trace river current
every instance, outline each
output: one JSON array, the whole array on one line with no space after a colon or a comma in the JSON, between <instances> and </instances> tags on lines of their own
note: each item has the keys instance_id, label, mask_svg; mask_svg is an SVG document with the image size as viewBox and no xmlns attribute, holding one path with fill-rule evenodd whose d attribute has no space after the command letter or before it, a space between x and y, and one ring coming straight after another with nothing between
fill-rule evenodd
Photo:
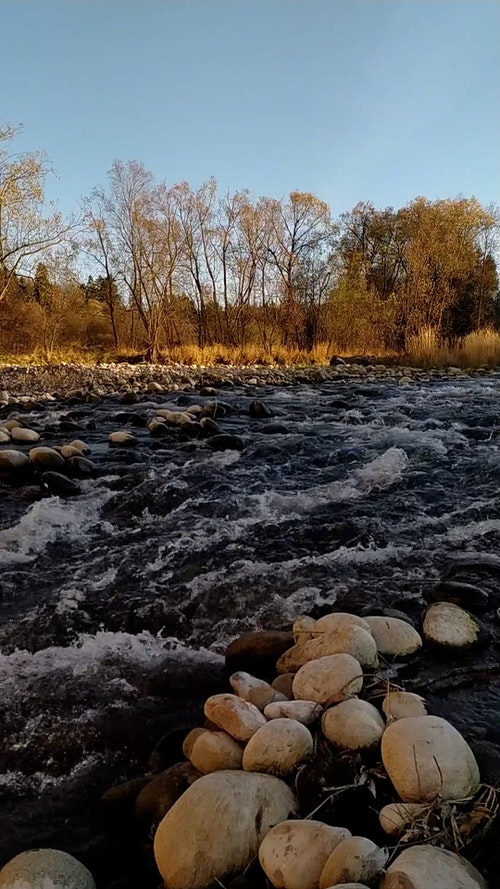
<instances>
[{"instance_id":1,"label":"river current","mask_svg":"<svg viewBox=\"0 0 500 889\"><path fill-rule=\"evenodd\" d=\"M314 385L221 388L216 399L192 392L148 393L129 406L109 397L96 404L51 403L22 413L22 422L41 433L43 445L60 445L76 437L89 443L97 477L81 482L82 495L67 500L3 483L0 510L0 794L5 823L0 834L0 865L12 855L36 844L57 845L82 857L101 873L100 886L112 886L114 877L99 863L105 834L97 813L100 792L115 781L142 774L155 743L171 726L189 724L205 694L222 680L222 655L229 641L250 628L288 629L295 615L383 606L403 610L418 622L426 593L451 570L489 592L492 605L488 619L494 625L500 600L500 415L500 374L464 379L443 378L401 385L394 381L337 380ZM152 437L145 425L160 405L175 408L217 401L221 430L242 437L243 450L212 451L205 440L188 439L172 427L163 438ZM442 710L460 729L483 727L482 737L492 738L500 719L500 688L489 684L464 707L453 691L442 697ZM138 437L135 448L110 448L106 436L125 427ZM257 397L273 412L269 418L251 419L248 406ZM483 657L489 670L498 665L498 649L491 647Z\"/></svg>"}]
</instances>

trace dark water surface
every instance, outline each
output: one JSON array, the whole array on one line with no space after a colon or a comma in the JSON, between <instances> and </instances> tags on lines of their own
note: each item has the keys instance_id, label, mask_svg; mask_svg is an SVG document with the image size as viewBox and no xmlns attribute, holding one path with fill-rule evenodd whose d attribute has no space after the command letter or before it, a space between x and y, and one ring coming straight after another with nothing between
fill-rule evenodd
<instances>
[{"instance_id":1,"label":"dark water surface","mask_svg":"<svg viewBox=\"0 0 500 889\"><path fill-rule=\"evenodd\" d=\"M217 420L223 431L241 435L245 449L213 452L204 440L190 440L171 428L163 438L153 438L144 426L159 406L213 401L191 392L149 396L130 406L108 398L95 405L50 403L44 409L22 414L22 422L43 433L40 444L59 445L78 437L88 442L98 477L81 483L83 495L69 500L49 496L31 503L24 486L0 485L0 800L4 823L0 832L0 867L11 855L37 844L60 846L82 857L97 875L99 887L110 886L127 859L101 818L97 803L101 791L116 780L141 774L159 737L172 726L196 721L201 700L222 680L222 654L229 640L251 627L288 628L295 615L382 606L398 608L419 622L425 595L447 572L488 592L491 604L482 618L490 633L490 645L457 664L437 660L429 666L427 694L434 710L451 719L468 737L490 745L494 763L500 737L500 698L496 610L500 605L500 375L479 378L422 382L409 386L353 380L278 388L220 390L226 414ZM135 449L109 448L107 434L123 427L132 430L139 440ZM274 416L260 420L249 418L249 403L261 397Z\"/></svg>"}]
</instances>

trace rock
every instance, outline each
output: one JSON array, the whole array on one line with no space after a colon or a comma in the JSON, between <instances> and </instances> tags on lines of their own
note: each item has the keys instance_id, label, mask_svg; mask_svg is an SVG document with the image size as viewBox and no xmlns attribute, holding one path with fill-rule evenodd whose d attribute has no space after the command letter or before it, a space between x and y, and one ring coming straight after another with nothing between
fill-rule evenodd
<instances>
[{"instance_id":1,"label":"rock","mask_svg":"<svg viewBox=\"0 0 500 889\"><path fill-rule=\"evenodd\" d=\"M86 443L81 440L76 439L71 442L69 446L76 449L80 451L81 454L85 454L90 453L90 447Z\"/></svg>"},{"instance_id":2,"label":"rock","mask_svg":"<svg viewBox=\"0 0 500 889\"><path fill-rule=\"evenodd\" d=\"M238 741L248 741L257 730L266 724L266 719L256 707L236 695L228 694L217 694L208 698L205 704L204 711L206 717Z\"/></svg>"},{"instance_id":3,"label":"rock","mask_svg":"<svg viewBox=\"0 0 500 889\"><path fill-rule=\"evenodd\" d=\"M380 824L385 833L392 837L399 837L414 823L416 819L429 809L428 805L419 803L392 803L383 807L379 813L379 818Z\"/></svg>"},{"instance_id":4,"label":"rock","mask_svg":"<svg viewBox=\"0 0 500 889\"><path fill-rule=\"evenodd\" d=\"M114 816L121 814L133 814L136 800L141 790L151 782L151 775L125 781L111 787L104 791L101 797L101 805L106 812Z\"/></svg>"},{"instance_id":5,"label":"rock","mask_svg":"<svg viewBox=\"0 0 500 889\"><path fill-rule=\"evenodd\" d=\"M64 459L59 452L52 448L46 447L34 447L29 452L29 458L31 462L37 466L42 467L46 470L58 470L64 466Z\"/></svg>"},{"instance_id":6,"label":"rock","mask_svg":"<svg viewBox=\"0 0 500 889\"><path fill-rule=\"evenodd\" d=\"M0 470L19 470L27 467L29 460L28 456L22 452L12 449L6 449L4 450L0 450Z\"/></svg>"},{"instance_id":7,"label":"rock","mask_svg":"<svg viewBox=\"0 0 500 889\"><path fill-rule=\"evenodd\" d=\"M261 688L266 690L273 694L274 692L269 683L265 681L253 676L245 671L239 671L232 674L229 678L230 684L236 694L240 697L247 701L251 700L249 696L252 689Z\"/></svg>"},{"instance_id":8,"label":"rock","mask_svg":"<svg viewBox=\"0 0 500 889\"><path fill-rule=\"evenodd\" d=\"M138 822L145 831L149 832L150 828L156 826L182 795L193 783L202 777L202 773L195 768L190 762L180 762L170 767L152 778L149 782L138 794L135 804L135 816Z\"/></svg>"},{"instance_id":9,"label":"rock","mask_svg":"<svg viewBox=\"0 0 500 889\"><path fill-rule=\"evenodd\" d=\"M281 780L273 776L234 771L221 771L204 776L189 787L161 821L154 839L154 852L156 863L166 886L170 889L204 889L216 881L222 881L231 876L242 872L257 854L260 845L270 828L287 819L298 810L296 800L290 788Z\"/></svg>"},{"instance_id":10,"label":"rock","mask_svg":"<svg viewBox=\"0 0 500 889\"><path fill-rule=\"evenodd\" d=\"M350 613L340 612L334 612L324 615L316 621L312 631L315 633L321 633L335 631L353 626L358 626L370 632L370 626L364 618Z\"/></svg>"},{"instance_id":11,"label":"rock","mask_svg":"<svg viewBox=\"0 0 500 889\"><path fill-rule=\"evenodd\" d=\"M288 718L277 718L266 723L250 738L243 753L242 765L245 771L263 772L275 775L284 775L293 771L296 766L307 758L313 752L313 738L308 729L301 723L296 720Z\"/></svg>"},{"instance_id":12,"label":"rock","mask_svg":"<svg viewBox=\"0 0 500 889\"><path fill-rule=\"evenodd\" d=\"M402 691L390 690L384 699L382 704L382 708L388 720L396 720L409 717L415 717L427 715L425 699L416 694Z\"/></svg>"},{"instance_id":13,"label":"rock","mask_svg":"<svg viewBox=\"0 0 500 889\"><path fill-rule=\"evenodd\" d=\"M322 706L313 701L295 700L280 701L272 702L267 705L264 710L264 716L270 720L280 718L288 718L293 719L305 725L311 724L317 721L322 713Z\"/></svg>"},{"instance_id":14,"label":"rock","mask_svg":"<svg viewBox=\"0 0 500 889\"><path fill-rule=\"evenodd\" d=\"M218 451L231 450L243 451L245 445L243 441L239 436L229 433L222 433L220 434L214 435L207 439L206 440L207 445L214 450Z\"/></svg>"},{"instance_id":15,"label":"rock","mask_svg":"<svg viewBox=\"0 0 500 889\"><path fill-rule=\"evenodd\" d=\"M72 856L62 851L51 849L34 849L20 854L6 863L0 872L0 889L95 889L95 883L91 874L84 865Z\"/></svg>"},{"instance_id":16,"label":"rock","mask_svg":"<svg viewBox=\"0 0 500 889\"><path fill-rule=\"evenodd\" d=\"M222 770L241 769L243 749L227 732L202 730L194 739L190 749L189 758L192 764L199 772L206 774L216 771Z\"/></svg>"},{"instance_id":17,"label":"rock","mask_svg":"<svg viewBox=\"0 0 500 889\"><path fill-rule=\"evenodd\" d=\"M230 643L225 653L226 667L230 673L237 671L246 671L259 678L273 680L276 674L276 662L279 656L293 644L293 637L291 633L280 631L266 630L248 631Z\"/></svg>"},{"instance_id":18,"label":"rock","mask_svg":"<svg viewBox=\"0 0 500 889\"><path fill-rule=\"evenodd\" d=\"M445 800L462 799L473 795L479 787L479 772L473 753L463 737L452 725L442 718L434 716L421 716L401 719L392 723L384 732L381 746L383 764L400 798L406 802L423 802L432 800L438 796Z\"/></svg>"},{"instance_id":19,"label":"rock","mask_svg":"<svg viewBox=\"0 0 500 889\"><path fill-rule=\"evenodd\" d=\"M359 662L349 654L336 654L311 661L299 669L293 682L293 693L295 699L313 701L326 705L336 703L356 695L361 691L363 683L363 673Z\"/></svg>"},{"instance_id":20,"label":"rock","mask_svg":"<svg viewBox=\"0 0 500 889\"><path fill-rule=\"evenodd\" d=\"M184 756L188 759L190 759L191 753L194 746L195 741L203 734L207 731L207 727L195 727L189 731L184 740L182 746L182 752Z\"/></svg>"},{"instance_id":21,"label":"rock","mask_svg":"<svg viewBox=\"0 0 500 889\"><path fill-rule=\"evenodd\" d=\"M212 436L222 434L220 426L210 417L202 417L200 420L200 425L204 432L208 435Z\"/></svg>"},{"instance_id":22,"label":"rock","mask_svg":"<svg viewBox=\"0 0 500 889\"><path fill-rule=\"evenodd\" d=\"M17 428L21 428L22 426L21 422L15 419L9 419L11 420L4 421L2 425L2 426L10 432L12 432L13 429Z\"/></svg>"},{"instance_id":23,"label":"rock","mask_svg":"<svg viewBox=\"0 0 500 889\"><path fill-rule=\"evenodd\" d=\"M296 645L299 645L313 638L312 630L317 622L312 618L307 616L300 616L294 620L292 628L293 635Z\"/></svg>"},{"instance_id":24,"label":"rock","mask_svg":"<svg viewBox=\"0 0 500 889\"><path fill-rule=\"evenodd\" d=\"M291 673L285 673L278 676L272 681L271 686L278 692L290 699L293 697L292 685L295 674Z\"/></svg>"},{"instance_id":25,"label":"rock","mask_svg":"<svg viewBox=\"0 0 500 889\"><path fill-rule=\"evenodd\" d=\"M475 619L466 611L454 604L447 602L438 602L430 607L426 612L423 624L423 630L424 638L430 643L451 648L463 648L472 645L478 641L481 628Z\"/></svg>"},{"instance_id":26,"label":"rock","mask_svg":"<svg viewBox=\"0 0 500 889\"><path fill-rule=\"evenodd\" d=\"M268 689L256 687L250 690L249 695L249 699L252 704L254 704L262 713L268 704L275 702L283 701L287 700L286 696L278 692L270 686Z\"/></svg>"},{"instance_id":27,"label":"rock","mask_svg":"<svg viewBox=\"0 0 500 889\"><path fill-rule=\"evenodd\" d=\"M112 445L119 445L134 446L137 442L136 437L131 433L127 431L116 431L108 434L108 442Z\"/></svg>"},{"instance_id":28,"label":"rock","mask_svg":"<svg viewBox=\"0 0 500 889\"><path fill-rule=\"evenodd\" d=\"M414 653L422 647L422 640L418 632L408 622L395 618L380 616L367 616L365 619L375 640L379 653L388 656L406 656Z\"/></svg>"},{"instance_id":29,"label":"rock","mask_svg":"<svg viewBox=\"0 0 500 889\"><path fill-rule=\"evenodd\" d=\"M97 469L96 464L81 455L69 457L66 462L67 467L70 471L71 475L81 478L88 478L94 475Z\"/></svg>"},{"instance_id":30,"label":"rock","mask_svg":"<svg viewBox=\"0 0 500 889\"><path fill-rule=\"evenodd\" d=\"M66 497L77 496L82 493L78 484L60 473L52 471L42 472L41 479L43 487L47 489L52 496Z\"/></svg>"},{"instance_id":31,"label":"rock","mask_svg":"<svg viewBox=\"0 0 500 889\"><path fill-rule=\"evenodd\" d=\"M303 645L304 656L309 660L328 655L343 653L352 655L365 669L378 669L378 659L377 646L375 640L369 631L358 625L345 625L334 629L330 629Z\"/></svg>"},{"instance_id":32,"label":"rock","mask_svg":"<svg viewBox=\"0 0 500 889\"><path fill-rule=\"evenodd\" d=\"M260 400L255 400L250 403L249 408L249 413L250 417L259 419L273 416L272 415L272 411L264 404Z\"/></svg>"},{"instance_id":33,"label":"rock","mask_svg":"<svg viewBox=\"0 0 500 889\"><path fill-rule=\"evenodd\" d=\"M6 429L5 431L0 429L0 443L4 444L10 441L10 435Z\"/></svg>"},{"instance_id":34,"label":"rock","mask_svg":"<svg viewBox=\"0 0 500 889\"><path fill-rule=\"evenodd\" d=\"M318 889L320 875L326 860L339 843L350 836L350 832L344 828L330 826L318 821L310 820L299 820L295 821L285 821L272 828L264 839L259 849L259 862L270 882L277 889Z\"/></svg>"},{"instance_id":35,"label":"rock","mask_svg":"<svg viewBox=\"0 0 500 889\"><path fill-rule=\"evenodd\" d=\"M335 887L328 887L328 889L368 889L367 885L356 882L349 882L347 883L343 882L335 885Z\"/></svg>"},{"instance_id":36,"label":"rock","mask_svg":"<svg viewBox=\"0 0 500 889\"><path fill-rule=\"evenodd\" d=\"M40 437L39 433L34 430L22 427L16 426L10 432L11 437L13 441L24 442L34 442L39 441Z\"/></svg>"},{"instance_id":37,"label":"rock","mask_svg":"<svg viewBox=\"0 0 500 889\"><path fill-rule=\"evenodd\" d=\"M322 719L322 730L324 735L333 745L342 749L357 750L367 750L378 746L385 728L385 723L377 709L366 701L353 698L342 702L324 712Z\"/></svg>"},{"instance_id":38,"label":"rock","mask_svg":"<svg viewBox=\"0 0 500 889\"><path fill-rule=\"evenodd\" d=\"M447 850L431 845L418 845L405 849L388 867L386 876L380 885L380 889L438 889L488 889L487 883L476 868L465 859L458 855Z\"/></svg>"},{"instance_id":39,"label":"rock","mask_svg":"<svg viewBox=\"0 0 500 889\"><path fill-rule=\"evenodd\" d=\"M344 882L365 882L369 884L374 884L383 875L388 856L387 850L382 849L370 840L359 836L353 836L347 838L337 845L327 860L320 875L319 888L323 889Z\"/></svg>"},{"instance_id":40,"label":"rock","mask_svg":"<svg viewBox=\"0 0 500 889\"><path fill-rule=\"evenodd\" d=\"M489 604L489 594L480 587L472 584L456 581L443 581L423 596L427 602L450 602L464 608L474 611L483 611L487 609Z\"/></svg>"}]
</instances>

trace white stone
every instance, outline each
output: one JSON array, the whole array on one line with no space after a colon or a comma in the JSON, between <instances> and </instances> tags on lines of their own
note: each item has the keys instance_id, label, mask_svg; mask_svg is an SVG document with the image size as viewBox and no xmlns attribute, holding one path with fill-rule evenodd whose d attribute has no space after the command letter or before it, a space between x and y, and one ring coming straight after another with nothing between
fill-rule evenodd
<instances>
[{"instance_id":1,"label":"white stone","mask_svg":"<svg viewBox=\"0 0 500 889\"><path fill-rule=\"evenodd\" d=\"M479 639L480 627L476 620L466 611L457 605L446 602L439 602L430 606L426 613L423 624L423 633L426 640L435 644L450 647L465 647L474 643Z\"/></svg>"},{"instance_id":2,"label":"white stone","mask_svg":"<svg viewBox=\"0 0 500 889\"><path fill-rule=\"evenodd\" d=\"M394 690L390 690L386 696L382 704L382 708L387 718L391 721L409 717L425 716L427 713L425 699L418 695L413 693Z\"/></svg>"},{"instance_id":3,"label":"white stone","mask_svg":"<svg viewBox=\"0 0 500 889\"><path fill-rule=\"evenodd\" d=\"M39 465L48 470L59 470L64 464L64 458L59 452L52 448L40 446L33 448L29 451L29 458L32 463Z\"/></svg>"},{"instance_id":4,"label":"white stone","mask_svg":"<svg viewBox=\"0 0 500 889\"><path fill-rule=\"evenodd\" d=\"M339 630L351 626L359 626L366 630L370 631L369 625L365 619L354 614L342 612L335 612L323 616L316 621L313 630L314 634Z\"/></svg>"},{"instance_id":5,"label":"white stone","mask_svg":"<svg viewBox=\"0 0 500 889\"><path fill-rule=\"evenodd\" d=\"M376 669L378 665L378 656L376 643L370 632L357 625L351 624L346 624L336 629L332 629L319 634L310 640L299 643L286 651L279 659L277 663L277 669L279 673L292 672L297 672L305 663L322 657L341 653L350 654L366 669Z\"/></svg>"},{"instance_id":6,"label":"white stone","mask_svg":"<svg viewBox=\"0 0 500 889\"><path fill-rule=\"evenodd\" d=\"M293 719L285 718L278 718L267 722L250 738L243 752L242 766L245 771L261 772L276 775L284 775L290 772L312 753L314 745L312 735L306 726Z\"/></svg>"},{"instance_id":7,"label":"white stone","mask_svg":"<svg viewBox=\"0 0 500 889\"><path fill-rule=\"evenodd\" d=\"M131 433L126 431L116 431L108 434L108 441L113 444L121 444L134 445L137 441L135 436Z\"/></svg>"},{"instance_id":8,"label":"white stone","mask_svg":"<svg viewBox=\"0 0 500 889\"><path fill-rule=\"evenodd\" d=\"M472 751L460 733L447 720L434 716L421 716L401 719L392 723L384 732L381 747L383 764L400 798L406 802L424 802L440 797L446 800L467 798L477 791L480 779L478 767Z\"/></svg>"},{"instance_id":9,"label":"white stone","mask_svg":"<svg viewBox=\"0 0 500 889\"><path fill-rule=\"evenodd\" d=\"M95 889L95 883L91 874L76 858L62 851L50 849L36 849L21 853L4 865L0 872L0 889Z\"/></svg>"},{"instance_id":10,"label":"white stone","mask_svg":"<svg viewBox=\"0 0 500 889\"><path fill-rule=\"evenodd\" d=\"M219 771L202 777L186 790L161 821L154 838L154 852L156 863L166 886L170 889L203 889L217 880L224 881L227 877L240 872L256 857L260 845L270 828L287 819L297 811L297 802L291 789L281 780L273 776L239 771Z\"/></svg>"},{"instance_id":11,"label":"white stone","mask_svg":"<svg viewBox=\"0 0 500 889\"><path fill-rule=\"evenodd\" d=\"M387 870L387 874L381 884L380 889L488 889L487 883L477 869L466 860L459 855L432 845L425 844L411 847L404 850L391 864Z\"/></svg>"},{"instance_id":12,"label":"white stone","mask_svg":"<svg viewBox=\"0 0 500 889\"><path fill-rule=\"evenodd\" d=\"M4 450L0 450L0 470L16 470L25 467L29 462L28 456L22 452L12 449L6 449Z\"/></svg>"},{"instance_id":13,"label":"white stone","mask_svg":"<svg viewBox=\"0 0 500 889\"><path fill-rule=\"evenodd\" d=\"M366 701L354 698L340 703L328 709L323 715L321 724L324 736L333 744L341 749L362 750L374 748L380 743L385 727L384 721L377 709L371 704Z\"/></svg>"},{"instance_id":14,"label":"white stone","mask_svg":"<svg viewBox=\"0 0 500 889\"><path fill-rule=\"evenodd\" d=\"M299 669L293 681L293 693L295 699L313 701L325 705L336 703L356 695L361 691L363 683L363 673L359 662L349 654L336 654L321 658L309 662Z\"/></svg>"},{"instance_id":15,"label":"white stone","mask_svg":"<svg viewBox=\"0 0 500 889\"><path fill-rule=\"evenodd\" d=\"M10 419L8 420L3 422L3 428L7 429L10 433L14 428L19 428L22 426L21 422L15 419Z\"/></svg>"},{"instance_id":16,"label":"white stone","mask_svg":"<svg viewBox=\"0 0 500 889\"><path fill-rule=\"evenodd\" d=\"M379 813L379 821L384 832L393 837L398 837L402 834L421 816L423 812L428 811L428 805L419 803L392 803L383 807Z\"/></svg>"},{"instance_id":17,"label":"white stone","mask_svg":"<svg viewBox=\"0 0 500 889\"><path fill-rule=\"evenodd\" d=\"M318 889L320 875L326 860L339 843L351 835L347 829L328 825L315 820L299 820L295 821L285 821L273 827L264 839L259 849L259 862L270 882L277 889Z\"/></svg>"},{"instance_id":18,"label":"white stone","mask_svg":"<svg viewBox=\"0 0 500 889\"><path fill-rule=\"evenodd\" d=\"M252 689L259 688L264 688L272 693L275 691L271 688L270 684L244 671L240 671L232 674L229 679L230 684L236 694L248 702L250 700L249 696Z\"/></svg>"},{"instance_id":19,"label":"white stone","mask_svg":"<svg viewBox=\"0 0 500 889\"><path fill-rule=\"evenodd\" d=\"M192 741L188 758L194 767L204 774L222 770L241 769L243 749L232 737L225 732L214 732L202 729Z\"/></svg>"},{"instance_id":20,"label":"white stone","mask_svg":"<svg viewBox=\"0 0 500 889\"><path fill-rule=\"evenodd\" d=\"M10 441L10 434L6 431L0 430L0 443L4 444Z\"/></svg>"},{"instance_id":21,"label":"white stone","mask_svg":"<svg viewBox=\"0 0 500 889\"><path fill-rule=\"evenodd\" d=\"M344 882L365 882L370 884L374 883L382 876L388 857L387 850L382 849L370 840L364 837L352 836L342 841L333 851L327 860L321 873L319 884L320 889L335 885Z\"/></svg>"},{"instance_id":22,"label":"white stone","mask_svg":"<svg viewBox=\"0 0 500 889\"><path fill-rule=\"evenodd\" d=\"M287 700L282 702L273 702L267 705L264 710L264 716L270 720L280 718L290 718L307 725L314 723L321 715L323 711L321 705L313 701L294 700L296 701Z\"/></svg>"},{"instance_id":23,"label":"white stone","mask_svg":"<svg viewBox=\"0 0 500 889\"><path fill-rule=\"evenodd\" d=\"M208 698L204 707L205 716L237 740L242 741L248 741L261 726L265 725L267 721L260 711L252 704L235 695L225 693L214 695Z\"/></svg>"},{"instance_id":24,"label":"white stone","mask_svg":"<svg viewBox=\"0 0 500 889\"><path fill-rule=\"evenodd\" d=\"M396 618L381 616L365 617L380 654L392 656L403 656L413 654L422 646L422 640L418 632L406 621Z\"/></svg>"},{"instance_id":25,"label":"white stone","mask_svg":"<svg viewBox=\"0 0 500 889\"><path fill-rule=\"evenodd\" d=\"M39 433L34 430L23 427L14 427L11 431L11 437L13 441L26 442L34 442L39 441L40 437Z\"/></svg>"}]
</instances>

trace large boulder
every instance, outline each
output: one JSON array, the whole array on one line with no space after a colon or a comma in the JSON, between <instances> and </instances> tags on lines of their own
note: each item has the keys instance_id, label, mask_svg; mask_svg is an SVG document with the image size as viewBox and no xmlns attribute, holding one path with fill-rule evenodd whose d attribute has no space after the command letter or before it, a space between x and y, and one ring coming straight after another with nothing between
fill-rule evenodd
<instances>
[{"instance_id":1,"label":"large boulder","mask_svg":"<svg viewBox=\"0 0 500 889\"><path fill-rule=\"evenodd\" d=\"M325 705L336 703L356 695L361 691L363 683L363 671L358 661L349 654L335 654L310 661L299 669L293 682L293 693L295 699L312 701Z\"/></svg>"},{"instance_id":2,"label":"large boulder","mask_svg":"<svg viewBox=\"0 0 500 889\"><path fill-rule=\"evenodd\" d=\"M288 718L277 718L268 722L257 731L248 742L243 753L242 765L246 771L261 772L277 775L284 775L294 770L294 768L311 754L313 750L313 738L306 726L296 720Z\"/></svg>"},{"instance_id":3,"label":"large boulder","mask_svg":"<svg viewBox=\"0 0 500 889\"><path fill-rule=\"evenodd\" d=\"M378 746L382 737L385 727L385 723L377 709L369 702L355 698L340 703L326 710L322 718L322 730L324 735L335 747L352 750L367 750Z\"/></svg>"},{"instance_id":4,"label":"large boulder","mask_svg":"<svg viewBox=\"0 0 500 889\"><path fill-rule=\"evenodd\" d=\"M347 829L328 825L314 820L298 820L296 821L285 821L272 828L264 839L259 849L259 861L267 877L275 889L318 889L319 880L323 866L331 853L341 841L351 835Z\"/></svg>"},{"instance_id":5,"label":"large boulder","mask_svg":"<svg viewBox=\"0 0 500 889\"><path fill-rule=\"evenodd\" d=\"M438 796L446 800L467 798L478 790L480 780L479 771L474 755L462 735L445 719L434 716L420 716L396 720L383 733L381 747L383 764L400 798L406 802L423 802L432 800Z\"/></svg>"},{"instance_id":6,"label":"large boulder","mask_svg":"<svg viewBox=\"0 0 500 889\"><path fill-rule=\"evenodd\" d=\"M238 696L226 693L209 696L205 704L204 709L205 717L237 740L247 742L261 726L265 725L267 721L258 708Z\"/></svg>"},{"instance_id":7,"label":"large boulder","mask_svg":"<svg viewBox=\"0 0 500 889\"><path fill-rule=\"evenodd\" d=\"M91 874L77 859L65 852L51 849L36 849L21 853L4 865L0 872L0 889L95 889L95 883Z\"/></svg>"},{"instance_id":8,"label":"large boulder","mask_svg":"<svg viewBox=\"0 0 500 889\"><path fill-rule=\"evenodd\" d=\"M292 790L282 781L275 776L236 771L220 771L202 777L187 790L169 811L158 827L154 840L154 854L159 871L168 889L204 889L216 881L223 881L232 875L242 871L257 855L260 844L271 828L297 812L297 803Z\"/></svg>"},{"instance_id":9,"label":"large boulder","mask_svg":"<svg viewBox=\"0 0 500 889\"><path fill-rule=\"evenodd\" d=\"M339 843L330 855L325 863L320 876L319 887L323 889L344 882L362 882L374 885L383 874L388 855L387 850L380 848L368 838L357 836L352 836Z\"/></svg>"},{"instance_id":10,"label":"large boulder","mask_svg":"<svg viewBox=\"0 0 500 889\"><path fill-rule=\"evenodd\" d=\"M486 881L475 867L459 855L432 845L418 845L406 849L394 860L387 870L387 874L381 884L380 889L438 889L488 889Z\"/></svg>"},{"instance_id":11,"label":"large boulder","mask_svg":"<svg viewBox=\"0 0 500 889\"><path fill-rule=\"evenodd\" d=\"M365 619L375 640L379 653L388 656L407 656L413 654L421 648L422 640L418 632L407 622L398 618L383 616L367 616Z\"/></svg>"}]
</instances>

